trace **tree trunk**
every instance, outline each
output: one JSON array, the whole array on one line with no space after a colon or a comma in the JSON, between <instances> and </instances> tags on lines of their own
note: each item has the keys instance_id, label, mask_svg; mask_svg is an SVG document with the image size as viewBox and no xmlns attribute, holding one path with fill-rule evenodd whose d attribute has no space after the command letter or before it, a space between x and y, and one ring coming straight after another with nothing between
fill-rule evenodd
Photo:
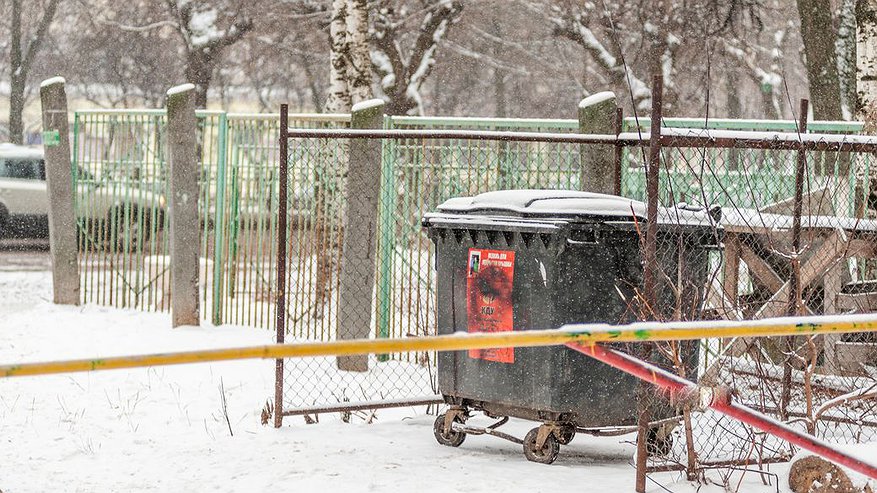
<instances>
[{"instance_id":1,"label":"tree trunk","mask_svg":"<svg viewBox=\"0 0 877 493\"><path fill-rule=\"evenodd\" d=\"M864 121L874 120L873 116L868 114L874 113L877 97L877 0L857 0L855 16L857 21L856 34L856 100L854 111L856 119ZM866 128L866 133L873 133L873 129Z\"/></svg>"},{"instance_id":2,"label":"tree trunk","mask_svg":"<svg viewBox=\"0 0 877 493\"><path fill-rule=\"evenodd\" d=\"M11 76L10 95L9 126L9 138L11 143L20 145L23 144L23 113L25 102L24 91L25 93L25 80L26 76L23 74Z\"/></svg>"},{"instance_id":3,"label":"tree trunk","mask_svg":"<svg viewBox=\"0 0 877 493\"><path fill-rule=\"evenodd\" d=\"M195 107L199 109L207 108L207 94L212 80L215 63L215 59L212 53L205 53L202 49L195 48L187 54L187 63L185 71L185 80L195 85Z\"/></svg>"},{"instance_id":4,"label":"tree trunk","mask_svg":"<svg viewBox=\"0 0 877 493\"><path fill-rule=\"evenodd\" d=\"M19 144L23 143L23 112L25 100L24 96L28 73L56 12L59 0L51 0L45 10L29 43L25 46L22 28L22 0L11 0L12 13L10 21L11 26L10 53L10 107L9 120L10 140L14 143Z\"/></svg>"},{"instance_id":5,"label":"tree trunk","mask_svg":"<svg viewBox=\"0 0 877 493\"><path fill-rule=\"evenodd\" d=\"M349 46L347 39L347 0L334 0L332 5L333 11L330 26L330 84L328 97L326 103L326 112L331 113L341 113L349 111L351 106L351 97L347 80L347 61L350 57Z\"/></svg>"},{"instance_id":6,"label":"tree trunk","mask_svg":"<svg viewBox=\"0 0 877 493\"><path fill-rule=\"evenodd\" d=\"M347 6L346 29L346 35L350 58L346 68L351 104L355 104L372 98L372 76L368 32L368 0L350 0Z\"/></svg>"},{"instance_id":7,"label":"tree trunk","mask_svg":"<svg viewBox=\"0 0 877 493\"><path fill-rule=\"evenodd\" d=\"M851 119L855 111L856 87L856 23L855 10L856 0L842 0L838 17L837 61L839 78L839 86L841 93L841 105L844 119Z\"/></svg>"},{"instance_id":8,"label":"tree trunk","mask_svg":"<svg viewBox=\"0 0 877 493\"><path fill-rule=\"evenodd\" d=\"M9 137L11 142L15 144L22 144L24 96L26 73L22 64L21 0L12 0L11 36L10 49L10 67L11 79L9 125Z\"/></svg>"},{"instance_id":9,"label":"tree trunk","mask_svg":"<svg viewBox=\"0 0 877 493\"><path fill-rule=\"evenodd\" d=\"M877 0L857 0L856 7L857 30L856 35L857 46L856 75L856 102L855 117L865 123L863 133L870 135L877 134ZM859 162L856 167L856 179L855 194L857 198L855 217L872 218L877 216L876 206L877 199L877 167L871 165L867 177L863 163ZM862 265L860 274L866 279L871 279L877 267L873 259Z\"/></svg>"},{"instance_id":10,"label":"tree trunk","mask_svg":"<svg viewBox=\"0 0 877 493\"><path fill-rule=\"evenodd\" d=\"M808 76L810 97L815 120L842 120L839 78L837 68L837 55L834 47L837 37L832 21L832 8L830 0L797 0L805 58L805 64Z\"/></svg>"},{"instance_id":11,"label":"tree trunk","mask_svg":"<svg viewBox=\"0 0 877 493\"><path fill-rule=\"evenodd\" d=\"M727 110L728 117L734 119L741 118L742 112L742 104L739 89L740 78L735 68L731 67L726 72ZM727 165L729 170L737 170L740 166L740 150L732 148L728 150L728 161Z\"/></svg>"}]
</instances>

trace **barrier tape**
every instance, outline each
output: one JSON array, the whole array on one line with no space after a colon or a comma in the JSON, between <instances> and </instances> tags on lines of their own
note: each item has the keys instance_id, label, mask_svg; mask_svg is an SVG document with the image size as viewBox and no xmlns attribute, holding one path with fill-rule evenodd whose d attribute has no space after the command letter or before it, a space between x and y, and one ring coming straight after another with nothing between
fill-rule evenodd
<instances>
[{"instance_id":1,"label":"barrier tape","mask_svg":"<svg viewBox=\"0 0 877 493\"><path fill-rule=\"evenodd\" d=\"M446 351L508 347L523 347L546 346L573 343L588 345L604 342L628 342L690 340L716 338L786 336L877 331L877 314L848 315L841 319L829 316L779 318L754 321L643 322L626 325L586 324L564 326L559 329L493 333L470 333L402 339L379 339L279 344L245 347L85 359L0 365L0 378L181 364L213 362L246 359L273 359L421 351Z\"/></svg>"}]
</instances>

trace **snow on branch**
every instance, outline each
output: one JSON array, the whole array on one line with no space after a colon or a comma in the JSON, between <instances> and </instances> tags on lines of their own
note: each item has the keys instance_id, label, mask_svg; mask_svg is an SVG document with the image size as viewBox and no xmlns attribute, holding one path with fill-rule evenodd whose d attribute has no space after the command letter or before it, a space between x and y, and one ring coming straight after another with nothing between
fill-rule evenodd
<instances>
[{"instance_id":1,"label":"snow on branch","mask_svg":"<svg viewBox=\"0 0 877 493\"><path fill-rule=\"evenodd\" d=\"M552 15L548 16L554 27L554 34L568 39L583 47L606 73L615 85L621 87L628 86L632 97L634 106L639 109L646 109L650 107L651 92L648 85L625 67L620 56L614 55L587 24L581 12L570 13L562 11L557 7L552 7ZM672 66L672 62L667 60L663 64L668 74ZM672 52L664 55L668 58L672 56Z\"/></svg>"},{"instance_id":2,"label":"snow on branch","mask_svg":"<svg viewBox=\"0 0 877 493\"><path fill-rule=\"evenodd\" d=\"M396 10L385 4L378 9L372 34L374 49L371 55L372 65L381 77L381 87L389 103L387 110L389 114L422 114L422 99L420 91L424 81L428 76L435 62L435 54L438 48L445 40L449 27L458 20L463 8L463 2L459 0L438 0L423 10L424 15L419 27L419 32L407 54L402 47L402 34L398 28L406 15L403 9Z\"/></svg>"}]
</instances>

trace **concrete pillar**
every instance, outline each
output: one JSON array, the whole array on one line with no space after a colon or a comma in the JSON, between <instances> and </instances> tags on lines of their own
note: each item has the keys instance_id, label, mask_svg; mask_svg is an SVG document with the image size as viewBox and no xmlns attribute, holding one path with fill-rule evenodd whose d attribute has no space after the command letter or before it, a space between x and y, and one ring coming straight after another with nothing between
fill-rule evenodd
<instances>
[{"instance_id":1,"label":"concrete pillar","mask_svg":"<svg viewBox=\"0 0 877 493\"><path fill-rule=\"evenodd\" d=\"M196 326L200 324L199 301L199 261L200 227L198 202L200 190L199 185L200 165L197 158L197 124L195 116L195 88L193 84L184 84L167 90L167 132L168 158L170 166L170 195L168 201L172 326L192 325Z\"/></svg>"},{"instance_id":2,"label":"concrete pillar","mask_svg":"<svg viewBox=\"0 0 877 493\"><path fill-rule=\"evenodd\" d=\"M607 194L614 194L615 188L614 145L581 145L581 190ZM587 134L598 134L615 135L616 98L613 92L607 91L592 95L582 100L578 106L578 116L580 133Z\"/></svg>"},{"instance_id":3,"label":"concrete pillar","mask_svg":"<svg viewBox=\"0 0 877 493\"><path fill-rule=\"evenodd\" d=\"M345 195L344 230L341 264L337 336L338 340L365 338L370 336L376 261L377 219L379 206L382 139L350 139ZM351 114L351 127L358 129L380 129L383 125L384 102L378 98L354 104ZM337 361L338 368L347 371L368 371L368 359L366 355L338 356Z\"/></svg>"},{"instance_id":4,"label":"concrete pillar","mask_svg":"<svg viewBox=\"0 0 877 493\"><path fill-rule=\"evenodd\" d=\"M40 87L47 190L49 199L48 210L49 236L53 281L53 301L57 304L79 305L80 301L80 286L78 258L76 215L74 205L74 190L69 139L67 104L64 78L56 77L43 81Z\"/></svg>"}]
</instances>

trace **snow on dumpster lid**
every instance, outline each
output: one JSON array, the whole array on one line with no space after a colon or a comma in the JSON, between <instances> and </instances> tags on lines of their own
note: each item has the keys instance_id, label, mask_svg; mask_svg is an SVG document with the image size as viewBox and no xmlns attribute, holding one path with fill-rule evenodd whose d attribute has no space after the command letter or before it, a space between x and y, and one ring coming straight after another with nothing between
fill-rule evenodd
<instances>
[{"instance_id":1,"label":"snow on dumpster lid","mask_svg":"<svg viewBox=\"0 0 877 493\"><path fill-rule=\"evenodd\" d=\"M472 197L451 198L438 207L440 212L457 214L510 215L522 217L560 217L574 219L594 219L631 221L635 216L638 221L643 221L647 218L646 203L618 196L581 191L559 190L506 190L483 193ZM660 224L678 224L692 226L711 226L715 223L705 209L680 204L676 207L659 209L659 220Z\"/></svg>"}]
</instances>

